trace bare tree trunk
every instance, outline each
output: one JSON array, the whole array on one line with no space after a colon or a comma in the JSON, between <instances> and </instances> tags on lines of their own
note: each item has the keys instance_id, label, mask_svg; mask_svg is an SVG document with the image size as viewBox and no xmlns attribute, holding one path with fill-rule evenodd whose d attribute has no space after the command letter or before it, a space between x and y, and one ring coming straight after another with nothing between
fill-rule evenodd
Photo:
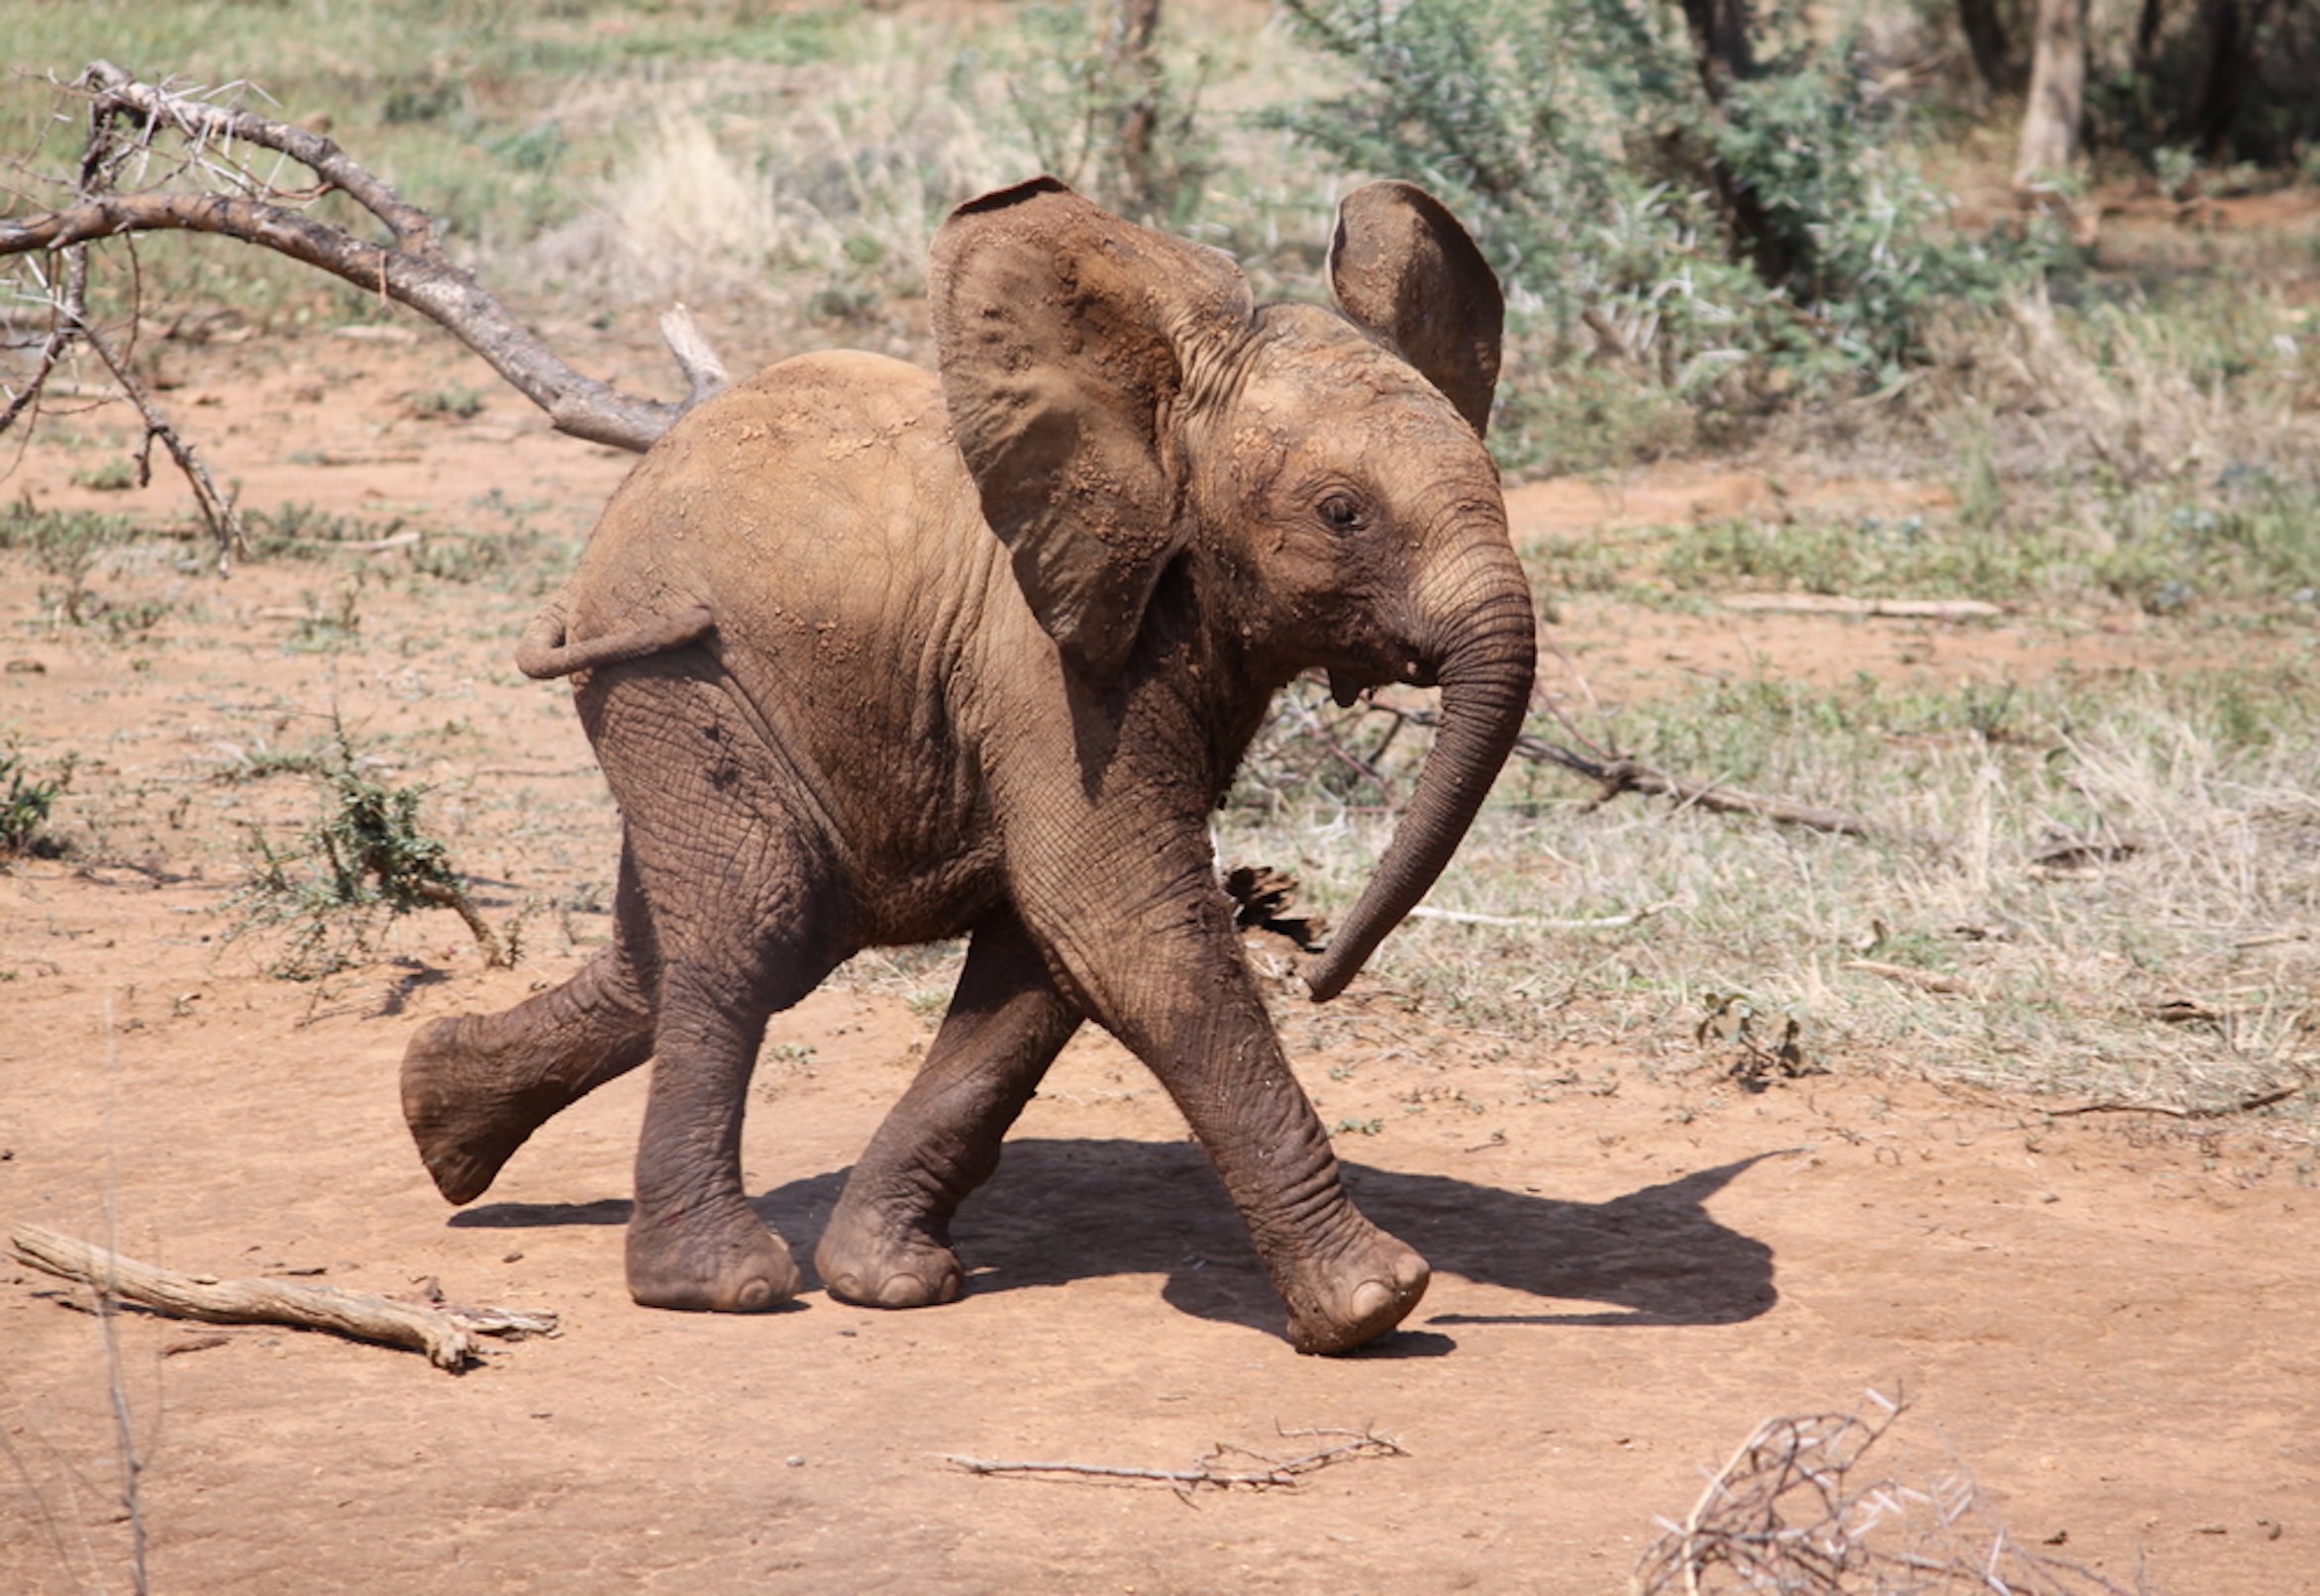
<instances>
[{"instance_id":1,"label":"bare tree trunk","mask_svg":"<svg viewBox=\"0 0 2320 1596\"><path fill-rule=\"evenodd\" d=\"M2152 69L2160 31L2165 19L2166 0L2142 0L2139 12L2132 65L2138 79L2148 79Z\"/></svg>"},{"instance_id":2,"label":"bare tree trunk","mask_svg":"<svg viewBox=\"0 0 2320 1596\"><path fill-rule=\"evenodd\" d=\"M1722 105L1733 84L1756 75L1753 53L1753 18L1750 0L1682 0L1682 7L1701 78L1711 101Z\"/></svg>"},{"instance_id":3,"label":"bare tree trunk","mask_svg":"<svg viewBox=\"0 0 2320 1596\"><path fill-rule=\"evenodd\" d=\"M2011 40L1997 0L1959 0L1959 19L1979 78L1992 93L2011 95L2023 91L2027 80L2026 66Z\"/></svg>"},{"instance_id":4,"label":"bare tree trunk","mask_svg":"<svg viewBox=\"0 0 2320 1596\"><path fill-rule=\"evenodd\" d=\"M1154 148L1160 100L1160 72L1156 44L1160 14L1160 0L1120 0L1110 50L1114 76L1126 95L1118 107L1115 134L1119 192L1117 196L1122 208L1141 221L1154 222L1164 207Z\"/></svg>"},{"instance_id":5,"label":"bare tree trunk","mask_svg":"<svg viewBox=\"0 0 2320 1596\"><path fill-rule=\"evenodd\" d=\"M1710 154L1706 162L1720 208L1736 244L1760 278L1770 286L1787 285L1812 271L1808 246L1779 227L1753 188L1737 176L1719 156ZM1753 50L1753 0L1681 0L1697 70L1709 102L1723 113L1735 86L1758 75Z\"/></svg>"},{"instance_id":6,"label":"bare tree trunk","mask_svg":"<svg viewBox=\"0 0 2320 1596\"><path fill-rule=\"evenodd\" d=\"M2206 61L2191 119L2192 142L2202 158L2212 161L2227 155L2240 111L2255 78L2257 58L2270 17L2270 0L2205 0L2201 7L2201 24L2207 43Z\"/></svg>"},{"instance_id":7,"label":"bare tree trunk","mask_svg":"<svg viewBox=\"0 0 2320 1596\"><path fill-rule=\"evenodd\" d=\"M2085 0L2039 0L2035 32L2031 83L2023 120L2015 179L2017 188L2036 189L2067 173L2074 162L2080 138L2087 62L2085 35Z\"/></svg>"}]
</instances>

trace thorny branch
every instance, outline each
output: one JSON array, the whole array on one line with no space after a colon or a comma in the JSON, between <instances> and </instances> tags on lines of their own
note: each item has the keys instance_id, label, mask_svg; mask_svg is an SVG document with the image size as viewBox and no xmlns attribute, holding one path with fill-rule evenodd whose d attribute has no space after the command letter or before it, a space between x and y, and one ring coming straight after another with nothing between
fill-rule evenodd
<instances>
[{"instance_id":1,"label":"thorny branch","mask_svg":"<svg viewBox=\"0 0 2320 1596\"><path fill-rule=\"evenodd\" d=\"M230 505L133 373L132 362L97 330L86 309L89 250L111 240L151 232L193 232L227 237L289 256L425 315L456 336L570 436L633 450L645 450L685 409L726 385L726 371L687 311L675 306L661 320L662 331L692 391L682 405L641 398L579 373L548 348L446 250L438 222L323 135L166 85L140 82L115 64L99 60L69 88L88 103L87 135L67 205L0 225L0 255L63 256L42 279L51 324L28 379L0 411L0 433L37 407L42 390L74 344L86 344L141 411L151 441L160 438L186 472L223 554L238 547L241 533ZM308 213L333 192L346 195L385 228L386 242L367 241ZM276 161L264 173L241 154L244 149L263 150L305 168L313 183L288 187ZM157 157L174 163L162 181L123 193L123 179L151 167Z\"/></svg>"}]
</instances>

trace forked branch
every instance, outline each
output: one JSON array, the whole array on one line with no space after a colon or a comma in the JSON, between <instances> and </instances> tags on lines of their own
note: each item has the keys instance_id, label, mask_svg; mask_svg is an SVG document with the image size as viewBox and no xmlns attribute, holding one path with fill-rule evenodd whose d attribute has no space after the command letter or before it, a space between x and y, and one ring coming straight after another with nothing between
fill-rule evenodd
<instances>
[{"instance_id":1,"label":"forked branch","mask_svg":"<svg viewBox=\"0 0 2320 1596\"><path fill-rule=\"evenodd\" d=\"M74 87L89 100L89 131L70 205L0 225L0 256L64 252L76 261L90 245L143 233L187 232L224 237L280 253L421 313L453 333L544 411L558 430L587 441L642 452L687 408L725 385L725 369L682 306L662 317L662 329L692 391L682 405L642 398L580 373L556 354L444 249L439 223L325 136L249 111L137 80L119 66L98 60ZM173 142L176 184L117 192L117 178L165 136ZM345 194L384 227L385 242L361 238L311 213L317 202L332 192ZM314 183L293 188L239 158L242 146L267 150L304 166ZM85 322L62 325L37 364L31 392L52 371L65 344L90 335ZM30 402L20 393L0 417L4 429Z\"/></svg>"}]
</instances>

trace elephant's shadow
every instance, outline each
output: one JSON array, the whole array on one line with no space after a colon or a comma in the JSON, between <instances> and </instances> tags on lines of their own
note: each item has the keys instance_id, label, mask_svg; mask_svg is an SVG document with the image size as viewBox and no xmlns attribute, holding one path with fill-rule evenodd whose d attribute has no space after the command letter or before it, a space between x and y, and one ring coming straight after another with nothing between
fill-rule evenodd
<instances>
[{"instance_id":1,"label":"elephant's shadow","mask_svg":"<svg viewBox=\"0 0 2320 1596\"><path fill-rule=\"evenodd\" d=\"M1777 1301L1770 1247L1715 1222L1703 1205L1764 1153L1594 1203L1551 1199L1444 1176L1340 1163L1348 1188L1368 1216L1418 1248L1438 1271L1547 1300L1537 1312L1420 1314L1376 1350L1407 1355L1448 1349L1449 1338L1426 1328L1462 1325L1663 1326L1738 1323L1763 1315ZM1197 1316L1278 1331L1282 1310L1205 1157L1189 1143L1032 1139L1008 1142L1001 1171L961 1209L953 1236L977 1295L1044 1286L1114 1273L1162 1273L1166 1301ZM755 1199L757 1212L807 1259L848 1175L843 1169L795 1179ZM631 1204L608 1199L577 1205L484 1204L454 1217L454 1226L495 1228L626 1223Z\"/></svg>"}]
</instances>

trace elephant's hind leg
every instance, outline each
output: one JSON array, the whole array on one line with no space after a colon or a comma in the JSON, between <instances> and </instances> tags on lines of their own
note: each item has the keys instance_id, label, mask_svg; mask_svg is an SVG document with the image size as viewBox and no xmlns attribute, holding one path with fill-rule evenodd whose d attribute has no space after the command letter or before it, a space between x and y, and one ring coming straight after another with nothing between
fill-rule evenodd
<instances>
[{"instance_id":1,"label":"elephant's hind leg","mask_svg":"<svg viewBox=\"0 0 2320 1596\"><path fill-rule=\"evenodd\" d=\"M963 1271L950 1244L950 1222L961 1200L995 1171L1004 1136L1081 1018L1056 990L1041 956L1010 912L977 928L951 1009L915 1079L857 1161L815 1252L816 1267L833 1296L869 1307L908 1308L955 1300L963 1288Z\"/></svg>"},{"instance_id":2,"label":"elephant's hind leg","mask_svg":"<svg viewBox=\"0 0 2320 1596\"><path fill-rule=\"evenodd\" d=\"M764 895L755 904L737 903L729 892L705 889L698 856L674 855L656 869L651 849L641 848L640 858L664 955L651 1088L636 1162L636 1204L626 1243L628 1284L642 1305L692 1311L756 1312L794 1298L802 1279L785 1243L759 1220L742 1185L741 1141L748 1089L767 1019L811 992L852 949L843 939L843 894L802 837L768 834L762 825L726 811L727 837L756 856L736 864L732 881L747 881Z\"/></svg>"},{"instance_id":3,"label":"elephant's hind leg","mask_svg":"<svg viewBox=\"0 0 2320 1596\"><path fill-rule=\"evenodd\" d=\"M401 1094L405 1118L424 1163L447 1199L463 1204L484 1193L512 1153L546 1121L598 1086L644 1063L653 1050L656 977L651 926L624 847L612 945L598 953L568 981L497 1015L455 1017L430 1022L411 1041L402 1065Z\"/></svg>"}]
</instances>

